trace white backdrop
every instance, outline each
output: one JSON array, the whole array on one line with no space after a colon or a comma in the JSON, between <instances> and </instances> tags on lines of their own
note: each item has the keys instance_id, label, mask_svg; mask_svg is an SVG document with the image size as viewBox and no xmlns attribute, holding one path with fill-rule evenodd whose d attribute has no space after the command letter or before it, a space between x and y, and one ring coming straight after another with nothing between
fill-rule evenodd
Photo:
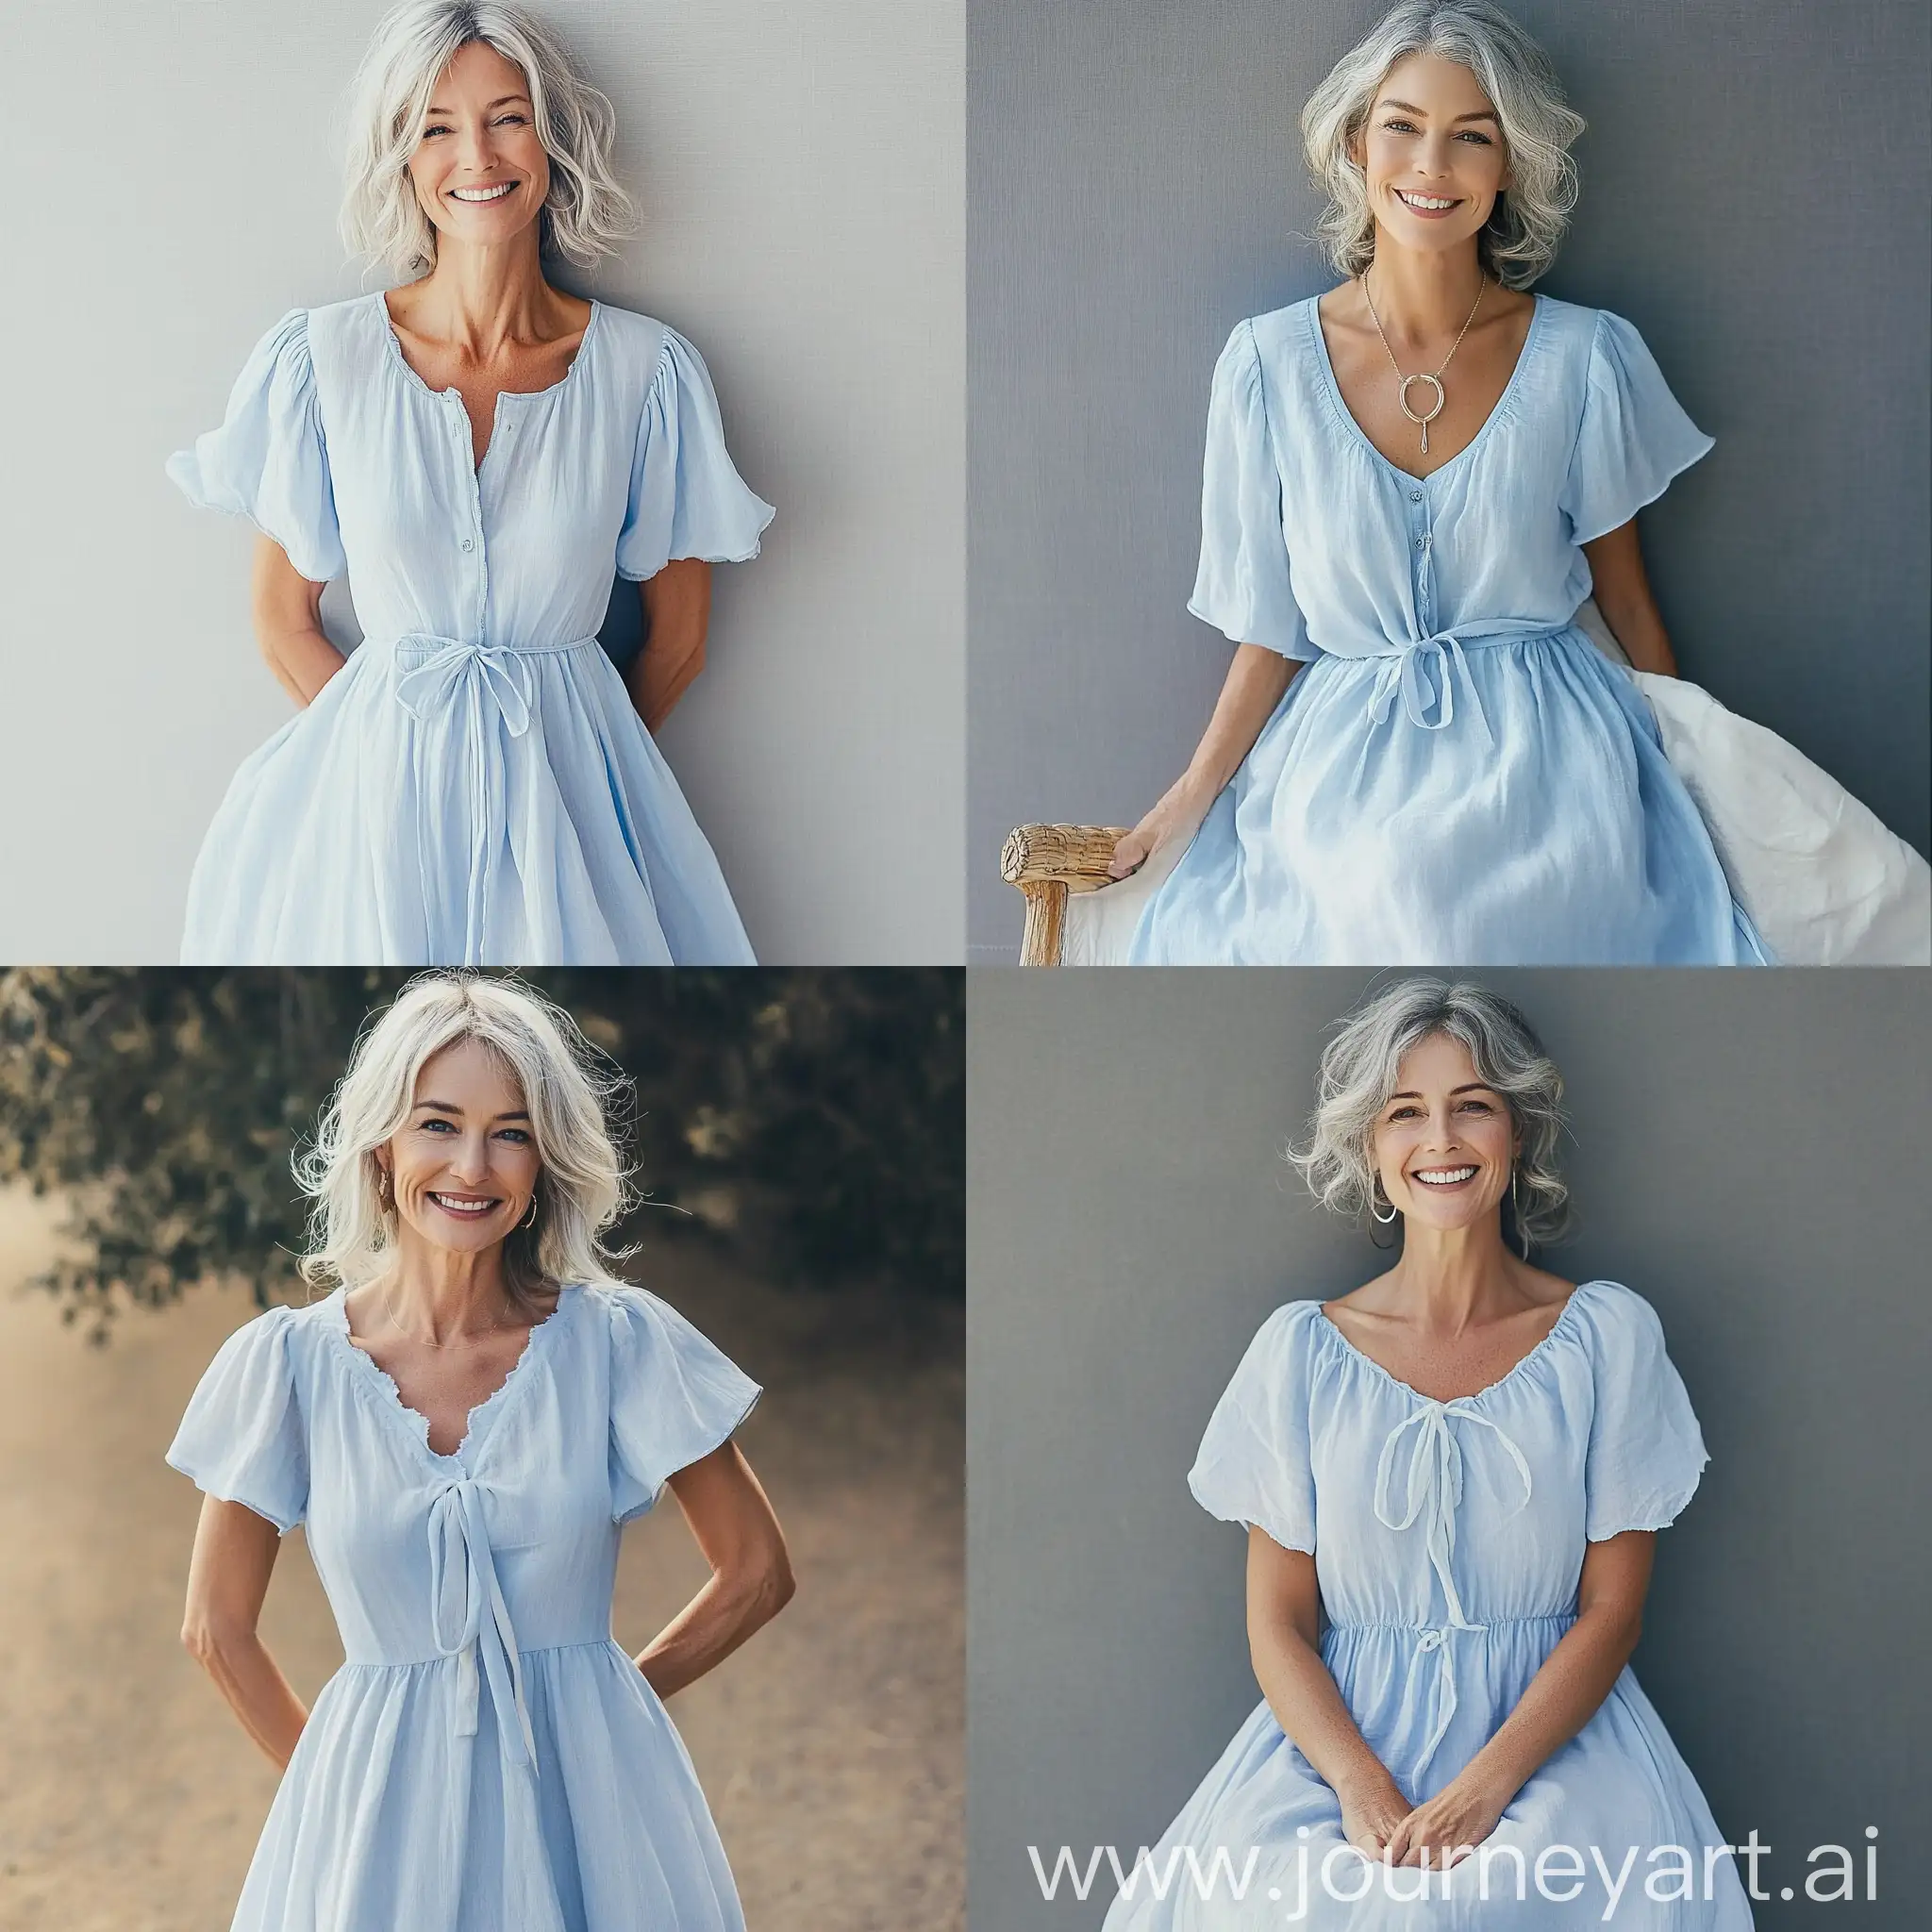
<instances>
[{"instance_id":1,"label":"white backdrop","mask_svg":"<svg viewBox=\"0 0 1932 1932\"><path fill-rule=\"evenodd\" d=\"M572 285L671 323L699 344L720 391L732 453L751 487L778 508L758 561L717 568L709 664L663 733L662 746L720 858L760 958L769 963L938 963L961 959L964 625L963 8L960 0L539 0L620 114L620 168L645 218L625 253ZM167 455L216 422L248 346L285 309L350 296L365 286L336 238L339 105L383 0L0 0L16 172L0 235L9 272L0 327L0 960L150 963L175 958L188 871L234 767L290 713L248 626L248 526L191 508L161 474Z\"/></svg>"}]
</instances>

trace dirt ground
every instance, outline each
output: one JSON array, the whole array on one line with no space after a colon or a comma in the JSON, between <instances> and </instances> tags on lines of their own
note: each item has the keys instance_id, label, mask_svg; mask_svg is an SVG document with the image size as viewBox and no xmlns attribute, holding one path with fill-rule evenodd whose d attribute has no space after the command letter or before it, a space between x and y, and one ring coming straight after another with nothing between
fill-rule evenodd
<instances>
[{"instance_id":1,"label":"dirt ground","mask_svg":"<svg viewBox=\"0 0 1932 1932\"><path fill-rule=\"evenodd\" d=\"M691 1247L666 1247L638 1271L767 1387L740 1439L787 1528L801 1590L776 1622L671 1705L718 1820L753 1932L954 1932L963 1927L963 1341L956 1310L916 1324L859 1294L815 1297L781 1292ZM276 1778L176 1640L198 1492L160 1459L193 1385L224 1336L254 1311L242 1291L198 1291L162 1316L126 1313L106 1349L90 1348L43 1294L20 1291L53 1240L44 1206L0 1193L0 1928L8 1932L224 1932ZM702 1580L702 1564L672 1499L625 1533L613 1620L618 1641L638 1650ZM341 1659L333 1624L298 1530L284 1542L263 1621L265 1639L306 1700Z\"/></svg>"}]
</instances>

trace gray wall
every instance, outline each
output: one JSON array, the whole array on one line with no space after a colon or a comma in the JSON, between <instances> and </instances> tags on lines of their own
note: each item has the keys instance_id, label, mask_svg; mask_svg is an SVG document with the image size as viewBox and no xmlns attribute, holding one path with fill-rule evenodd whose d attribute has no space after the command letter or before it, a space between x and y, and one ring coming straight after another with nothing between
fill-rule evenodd
<instances>
[{"instance_id":1,"label":"gray wall","mask_svg":"<svg viewBox=\"0 0 1932 1932\"><path fill-rule=\"evenodd\" d=\"M1025 1847L1154 1842L1257 1701L1241 1623L1244 1538L1194 1505L1184 1480L1211 1407L1261 1318L1281 1301L1346 1292L1381 1268L1364 1235L1319 1211L1276 1151L1302 1130L1324 1031L1372 981L1346 970L1140 973L978 973L969 981L969 1885L974 1922L1007 1932L1097 1924L1097 1907L1041 1904ZM1803 1851L1881 1828L1881 1904L1835 1908L1832 1923L1895 1927L1912 1860L1927 1877L1917 1798L1932 1707L1923 1648L1932 1574L1925 1540L1928 1244L1932 1232L1920 1129L1931 1083L1925 973L1494 972L1484 978L1531 1014L1570 1081L1580 1235L1548 1263L1572 1276L1622 1279L1657 1307L1712 1454L1699 1495L1660 1544L1639 1674L1729 1834L1758 1827L1773 1887L1804 1871ZM1759 1928L1810 1924L1803 1899L1757 1907Z\"/></svg>"},{"instance_id":2,"label":"gray wall","mask_svg":"<svg viewBox=\"0 0 1932 1932\"><path fill-rule=\"evenodd\" d=\"M664 733L663 747L721 858L760 957L775 963L956 961L962 956L963 582L963 6L945 0L539 0L620 111L620 167L645 208L640 237L589 277L588 291L673 323L698 342L716 378L740 468L779 512L757 562L717 570L710 664ZM288 715L288 702L258 660L247 620L248 530L188 507L161 475L164 457L216 420L247 347L284 309L358 292L333 228L339 180L330 122L382 0L208 0L166 8L133 0L0 0L16 172L5 233L13 293L0 312L0 958L99 962L173 960L192 856L236 764Z\"/></svg>"},{"instance_id":3,"label":"gray wall","mask_svg":"<svg viewBox=\"0 0 1932 1932\"><path fill-rule=\"evenodd\" d=\"M1233 323L1333 284L1307 236L1319 210L1300 158L1296 117L1314 83L1384 8L1381 1L969 0L970 609L969 938L973 958L1009 957L1018 945L1019 898L997 878L1003 833L1031 819L1132 824L1179 773L1206 721L1232 648L1183 609L1196 561L1204 416L1212 364ZM1924 851L1928 840L1928 9L1913 0L1513 0L1591 125L1578 147L1584 195L1546 292L1624 313L1641 327L1680 399L1718 446L1641 519L1648 561L1686 675L1800 746Z\"/></svg>"}]
</instances>

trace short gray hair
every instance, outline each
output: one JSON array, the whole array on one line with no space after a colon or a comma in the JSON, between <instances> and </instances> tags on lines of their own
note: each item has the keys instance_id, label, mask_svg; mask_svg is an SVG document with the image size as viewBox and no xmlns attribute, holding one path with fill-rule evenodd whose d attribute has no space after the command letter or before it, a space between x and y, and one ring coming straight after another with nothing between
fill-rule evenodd
<instances>
[{"instance_id":1,"label":"short gray hair","mask_svg":"<svg viewBox=\"0 0 1932 1932\"><path fill-rule=\"evenodd\" d=\"M510 1233L504 1244L505 1279L513 1298L527 1310L548 1287L611 1284L616 1255L601 1238L628 1204L628 1175L618 1152L611 1117L623 1076L600 1069L597 1054L567 1014L515 978L435 971L416 977L360 1034L343 1075L323 1113L315 1141L293 1161L297 1180L314 1204L301 1273L312 1284L355 1287L381 1274L393 1251L395 1227L382 1198L377 1153L411 1113L418 1075L430 1058L463 1040L478 1040L497 1058L523 1095L541 1163L535 1224Z\"/></svg>"},{"instance_id":2,"label":"short gray hair","mask_svg":"<svg viewBox=\"0 0 1932 1932\"><path fill-rule=\"evenodd\" d=\"M1548 271L1577 199L1577 174L1569 150L1587 124L1568 105L1552 63L1523 27L1491 0L1402 0L1361 42L1341 58L1306 103L1300 124L1308 165L1328 204L1317 224L1317 236L1337 273L1350 279L1365 272L1374 254L1374 225L1362 168L1348 157L1349 142L1364 128L1381 83L1396 60L1426 52L1454 61L1471 70L1498 115L1512 179L1477 239L1480 263L1507 288L1524 290Z\"/></svg>"},{"instance_id":3,"label":"short gray hair","mask_svg":"<svg viewBox=\"0 0 1932 1932\"><path fill-rule=\"evenodd\" d=\"M341 234L351 252L405 277L426 273L436 262L436 232L416 197L407 168L438 82L461 46L481 41L522 70L527 82L536 131L551 163L549 192L540 216L541 245L577 266L590 266L610 252L635 225L636 207L611 169L616 116L609 99L581 77L558 37L530 12L509 0L401 0L379 22L351 89L346 146L347 180L341 220Z\"/></svg>"},{"instance_id":4,"label":"short gray hair","mask_svg":"<svg viewBox=\"0 0 1932 1932\"><path fill-rule=\"evenodd\" d=\"M1557 1148L1564 1124L1561 1075L1525 1017L1512 1004L1479 984L1419 977L1403 980L1375 995L1340 1023L1321 1059L1317 1107L1308 1123L1308 1141L1287 1154L1324 1207L1353 1218L1370 1213L1377 1180L1371 1151L1376 1119L1395 1090L1401 1059L1431 1036L1447 1036L1465 1046L1482 1081L1505 1098L1521 1142L1511 1200L1520 1190L1519 1236L1539 1246L1559 1238L1570 1228L1569 1190L1556 1164Z\"/></svg>"}]
</instances>

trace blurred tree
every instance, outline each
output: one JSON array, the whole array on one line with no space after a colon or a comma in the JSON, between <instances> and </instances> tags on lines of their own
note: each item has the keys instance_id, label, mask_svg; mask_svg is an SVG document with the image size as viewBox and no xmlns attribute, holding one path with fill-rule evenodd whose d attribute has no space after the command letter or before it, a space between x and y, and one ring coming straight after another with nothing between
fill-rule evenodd
<instances>
[{"instance_id":1,"label":"blurred tree","mask_svg":"<svg viewBox=\"0 0 1932 1932\"><path fill-rule=\"evenodd\" d=\"M963 1292L964 985L958 969L797 970L703 969L535 971L525 976L565 1008L632 1081L633 1117L621 1123L646 1198L624 1237L649 1241L702 1233L747 1248L758 1264L802 1285L873 1277L912 1296ZM306 1208L289 1166L345 1064L358 1027L412 975L393 970L15 968L0 973L0 1178L70 1195L72 1249L42 1280L99 1338L122 1303L161 1307L196 1284L241 1275L263 1304L296 1292Z\"/></svg>"}]
</instances>

